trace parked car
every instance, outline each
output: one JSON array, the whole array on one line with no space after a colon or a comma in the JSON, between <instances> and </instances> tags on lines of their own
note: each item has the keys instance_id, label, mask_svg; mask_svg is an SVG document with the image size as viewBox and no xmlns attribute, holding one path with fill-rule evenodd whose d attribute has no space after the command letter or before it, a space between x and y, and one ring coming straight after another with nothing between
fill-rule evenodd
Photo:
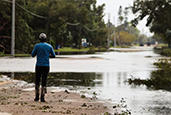
<instances>
[{"instance_id":1,"label":"parked car","mask_svg":"<svg viewBox=\"0 0 171 115\"><path fill-rule=\"evenodd\" d=\"M142 44L141 42L139 46L144 46L143 42Z\"/></svg>"},{"instance_id":2,"label":"parked car","mask_svg":"<svg viewBox=\"0 0 171 115\"><path fill-rule=\"evenodd\" d=\"M151 46L151 42L150 44L148 41L147 46Z\"/></svg>"}]
</instances>

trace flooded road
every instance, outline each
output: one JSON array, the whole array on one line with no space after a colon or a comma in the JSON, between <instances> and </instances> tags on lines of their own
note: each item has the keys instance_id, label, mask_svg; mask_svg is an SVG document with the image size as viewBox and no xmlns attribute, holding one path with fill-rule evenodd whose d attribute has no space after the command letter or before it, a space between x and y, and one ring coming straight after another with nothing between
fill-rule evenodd
<instances>
[{"instance_id":1,"label":"flooded road","mask_svg":"<svg viewBox=\"0 0 171 115\"><path fill-rule=\"evenodd\" d=\"M153 62L157 61L161 56L153 52L151 47L147 49L149 50L137 52L110 52L100 53L89 55L60 55L56 58L51 60L51 68L49 77L48 82L48 86L52 87L63 87L83 92L88 95L93 95L94 91L96 93L98 98L109 100L112 102L119 102L124 99L126 108L130 110L133 115L171 115L171 110L170 106L171 102L171 92L160 90L153 90L149 89L145 86L139 86L129 85L125 82L127 79L132 77L144 79L150 78L150 72L157 69L153 66ZM15 79L19 79L24 80L28 82L34 82L34 68L36 60L37 59L29 57L30 58L17 58L13 59L7 58L0 58L0 69L1 75L3 72L7 73L15 72L14 77ZM29 71L29 75L27 74Z\"/></svg>"}]
</instances>

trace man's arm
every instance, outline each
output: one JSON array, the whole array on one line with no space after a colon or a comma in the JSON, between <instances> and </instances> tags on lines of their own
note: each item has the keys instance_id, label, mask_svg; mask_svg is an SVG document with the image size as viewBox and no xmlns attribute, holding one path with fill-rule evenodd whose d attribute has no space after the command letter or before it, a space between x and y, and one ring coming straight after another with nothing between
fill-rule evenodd
<instances>
[{"instance_id":1,"label":"man's arm","mask_svg":"<svg viewBox=\"0 0 171 115\"><path fill-rule=\"evenodd\" d=\"M55 53L53 49L53 47L51 47L50 56L51 58L55 58Z\"/></svg>"}]
</instances>

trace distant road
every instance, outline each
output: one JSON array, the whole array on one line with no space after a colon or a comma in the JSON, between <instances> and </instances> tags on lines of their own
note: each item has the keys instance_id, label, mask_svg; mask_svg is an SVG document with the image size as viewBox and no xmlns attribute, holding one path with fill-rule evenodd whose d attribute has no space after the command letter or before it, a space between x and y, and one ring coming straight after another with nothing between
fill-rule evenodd
<instances>
[{"instance_id":1,"label":"distant road","mask_svg":"<svg viewBox=\"0 0 171 115\"><path fill-rule=\"evenodd\" d=\"M146 51L153 50L154 46L155 45L151 46L153 45L149 46L145 46L147 45L143 46L134 46L130 48L110 48L110 50L121 52L133 52L142 51Z\"/></svg>"}]
</instances>

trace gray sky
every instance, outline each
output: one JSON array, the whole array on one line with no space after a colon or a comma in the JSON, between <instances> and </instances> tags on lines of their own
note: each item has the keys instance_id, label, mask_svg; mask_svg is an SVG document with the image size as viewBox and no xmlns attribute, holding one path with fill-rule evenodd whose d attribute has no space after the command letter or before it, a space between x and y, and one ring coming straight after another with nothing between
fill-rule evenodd
<instances>
[{"instance_id":1,"label":"gray sky","mask_svg":"<svg viewBox=\"0 0 171 115\"><path fill-rule=\"evenodd\" d=\"M97 5L102 5L104 3L106 4L104 14L105 12L105 16L104 19L106 23L107 23L109 15L108 15L110 12L110 22L114 23L114 21L116 26L117 24L118 12L119 6L122 6L123 9L128 6L132 6L133 5L133 1L135 0L97 0ZM152 35L149 31L149 28L145 26L146 22L145 18L142 22L141 20L140 22L137 26L137 27L141 32L142 33L149 35L147 36ZM131 12L130 10L128 17L128 21L132 20L135 17Z\"/></svg>"}]
</instances>

